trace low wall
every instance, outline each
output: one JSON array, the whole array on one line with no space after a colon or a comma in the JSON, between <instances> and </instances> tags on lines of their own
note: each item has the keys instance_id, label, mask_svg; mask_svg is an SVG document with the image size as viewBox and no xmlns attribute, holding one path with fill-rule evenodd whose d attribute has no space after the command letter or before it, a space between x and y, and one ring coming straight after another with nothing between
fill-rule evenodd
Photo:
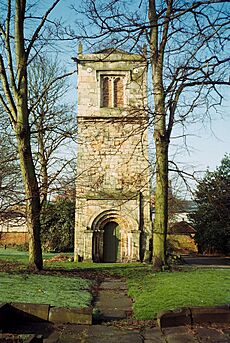
<instances>
[{"instance_id":1,"label":"low wall","mask_svg":"<svg viewBox=\"0 0 230 343\"><path fill-rule=\"evenodd\" d=\"M18 303L5 303L0 305L0 330L6 327L11 325L11 322L15 324L16 323L44 322L59 323L64 323L88 325L92 325L92 307L80 308L56 307L44 304Z\"/></svg>"},{"instance_id":2,"label":"low wall","mask_svg":"<svg viewBox=\"0 0 230 343\"><path fill-rule=\"evenodd\" d=\"M26 232L0 232L0 244L1 246L16 245L22 245L28 243L28 233Z\"/></svg>"},{"instance_id":3,"label":"low wall","mask_svg":"<svg viewBox=\"0 0 230 343\"><path fill-rule=\"evenodd\" d=\"M157 319L158 324L160 328L174 327L178 326L199 324L210 323L230 323L230 304L227 305L211 307L199 307L183 308L175 310L165 311L158 314Z\"/></svg>"}]
</instances>

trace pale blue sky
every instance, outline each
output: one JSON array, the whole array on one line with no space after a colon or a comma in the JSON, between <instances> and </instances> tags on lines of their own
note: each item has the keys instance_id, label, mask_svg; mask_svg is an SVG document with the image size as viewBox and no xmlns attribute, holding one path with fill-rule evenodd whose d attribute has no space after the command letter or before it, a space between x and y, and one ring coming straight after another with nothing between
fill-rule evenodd
<instances>
[{"instance_id":1,"label":"pale blue sky","mask_svg":"<svg viewBox=\"0 0 230 343\"><path fill-rule=\"evenodd\" d=\"M191 154L189 157L189 161L194 161L194 165L196 165L202 169L208 166L212 171L219 164L225 153L230 153L230 110L228 106L225 114L223 119L220 118L215 120L204 128L197 132L197 135L190 139L189 140L189 144L192 148L191 150Z\"/></svg>"},{"instance_id":2,"label":"pale blue sky","mask_svg":"<svg viewBox=\"0 0 230 343\"><path fill-rule=\"evenodd\" d=\"M204 125L200 123L192 124L188 127L186 133L190 134L186 137L186 141L189 152L183 150L181 146L182 140L178 141L171 140L172 144L171 151L173 152L177 151L175 159L188 170L192 170L193 166L195 170L204 171L208 166L210 170L214 170L219 164L225 153L230 153L230 89L226 89L224 94L225 98L223 104L219 110L222 115L215 115L211 123L207 121ZM75 0L65 0L58 5L53 15L58 16L62 16L63 19L74 28L74 21L76 18L76 14L69 9L70 3L80 4L80 1ZM77 41L76 46L63 51L64 56L63 61L69 67L73 68L71 57L76 56L77 52ZM76 85L76 77L72 77L72 81L74 89L70 97L74 101Z\"/></svg>"},{"instance_id":3,"label":"pale blue sky","mask_svg":"<svg viewBox=\"0 0 230 343\"><path fill-rule=\"evenodd\" d=\"M223 105L219 109L222 115L214 115L211 120L207 120L202 123L200 122L193 124L188 124L186 132L186 144L187 148L185 147L184 140L171 140L172 147L171 152L178 151L175 157L175 159L183 164L183 161L187 167L191 166L191 170L193 169L199 171L205 171L208 166L210 170L214 170L219 164L225 153L230 153L230 102L224 101ZM183 152L182 146L184 146L184 150Z\"/></svg>"}]
</instances>

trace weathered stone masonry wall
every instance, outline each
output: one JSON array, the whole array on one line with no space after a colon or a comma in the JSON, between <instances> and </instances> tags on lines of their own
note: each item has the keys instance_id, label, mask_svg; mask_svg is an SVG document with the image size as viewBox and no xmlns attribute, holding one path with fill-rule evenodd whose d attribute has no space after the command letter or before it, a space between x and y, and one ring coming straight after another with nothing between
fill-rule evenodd
<instances>
[{"instance_id":1,"label":"weathered stone masonry wall","mask_svg":"<svg viewBox=\"0 0 230 343\"><path fill-rule=\"evenodd\" d=\"M148 171L148 161L146 141L146 131L141 138L140 133L142 129L139 124L119 121L100 120L89 121L79 121L79 138L80 142L84 137L85 143L79 143L77 178L78 193L87 194L91 191L111 195L118 191L124 193L135 193L142 190L148 190L147 185L149 176Z\"/></svg>"},{"instance_id":2,"label":"weathered stone masonry wall","mask_svg":"<svg viewBox=\"0 0 230 343\"><path fill-rule=\"evenodd\" d=\"M77 191L76 211L75 258L79 255L88 260L93 259L93 244L94 236L98 231L98 237L103 240L103 229L108 222L114 221L119 224L119 252L118 261L124 261L139 260L141 255L145 256L148 249L148 241L151 236L149 193L149 173L147 135L147 128L148 122L146 113L143 109L146 104L146 82L145 65L139 55L113 54L106 56L97 55L79 55L78 65L78 154L76 187ZM124 86L123 92L124 100L124 108L108 108L102 107L101 78L105 75L123 76Z\"/></svg>"}]
</instances>

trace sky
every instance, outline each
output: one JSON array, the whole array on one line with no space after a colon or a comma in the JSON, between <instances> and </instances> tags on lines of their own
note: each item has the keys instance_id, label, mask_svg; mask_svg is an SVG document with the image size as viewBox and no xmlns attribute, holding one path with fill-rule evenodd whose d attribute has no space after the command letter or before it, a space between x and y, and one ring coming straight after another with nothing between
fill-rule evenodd
<instances>
[{"instance_id":1,"label":"sky","mask_svg":"<svg viewBox=\"0 0 230 343\"><path fill-rule=\"evenodd\" d=\"M184 168L188 170L192 170L201 171L200 176L208 168L213 171L219 164L225 153L230 153L230 89L225 91L223 104L219 109L220 115L215 115L211 122L200 123L192 124L189 126L187 131L189 134L186 139L186 146L189 148L183 150L180 144L172 139L171 141L172 145L170 150L172 155L174 155L176 150L175 160ZM54 12L54 16L61 15L63 19L67 19L68 23L74 26L74 22L76 18L76 14L69 7L72 1L70 0L61 1ZM72 65L71 57L77 56L77 43L76 41L76 47L68 50L68 52L63 50L65 64ZM70 96L72 101L76 95L76 77L72 77L73 90ZM74 2L77 6L80 2L75 0Z\"/></svg>"},{"instance_id":2,"label":"sky","mask_svg":"<svg viewBox=\"0 0 230 343\"><path fill-rule=\"evenodd\" d=\"M219 109L222 114L215 115L210 121L208 120L203 123L190 124L187 129L187 134L186 141L187 149L177 154L175 159L192 167L190 168L201 172L208 169L212 171L218 166L226 153L230 153L230 101L224 101L223 104ZM181 148L183 142L177 143ZM230 97L230 88L229 90L229 99ZM174 144L173 139L171 144Z\"/></svg>"},{"instance_id":3,"label":"sky","mask_svg":"<svg viewBox=\"0 0 230 343\"><path fill-rule=\"evenodd\" d=\"M192 148L188 157L188 161L191 161L196 166L202 170L208 168L213 171L219 164L225 153L230 153L230 106L226 108L226 112L224 118L214 119L210 124L203 128L193 137L189 139L189 144Z\"/></svg>"}]
</instances>

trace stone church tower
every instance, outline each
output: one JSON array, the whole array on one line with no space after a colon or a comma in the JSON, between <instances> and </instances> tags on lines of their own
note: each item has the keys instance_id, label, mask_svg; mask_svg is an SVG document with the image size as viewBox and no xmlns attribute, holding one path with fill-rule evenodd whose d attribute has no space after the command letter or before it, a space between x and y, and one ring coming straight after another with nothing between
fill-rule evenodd
<instances>
[{"instance_id":1,"label":"stone church tower","mask_svg":"<svg viewBox=\"0 0 230 343\"><path fill-rule=\"evenodd\" d=\"M80 257L84 260L98 262L119 262L138 261L148 259L150 240L152 234L150 216L150 190L147 133L148 119L145 109L147 101L146 86L146 61L141 55L127 53L121 50L114 50L108 49L94 54L85 54L79 53L77 58L78 74L78 145L76 195L75 261Z\"/></svg>"}]
</instances>

